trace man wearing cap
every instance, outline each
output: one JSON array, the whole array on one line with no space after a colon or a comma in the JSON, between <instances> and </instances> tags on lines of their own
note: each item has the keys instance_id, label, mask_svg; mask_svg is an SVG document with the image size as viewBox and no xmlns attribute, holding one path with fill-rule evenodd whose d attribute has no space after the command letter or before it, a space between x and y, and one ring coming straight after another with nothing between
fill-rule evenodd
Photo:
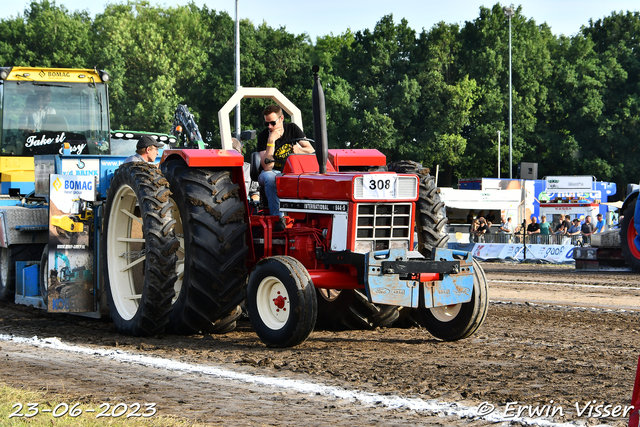
<instances>
[{"instance_id":1,"label":"man wearing cap","mask_svg":"<svg viewBox=\"0 0 640 427\"><path fill-rule=\"evenodd\" d=\"M581 231L580 223L580 219L576 218L573 220L573 224L567 231L567 235L571 236L575 235L579 235Z\"/></svg>"},{"instance_id":2,"label":"man wearing cap","mask_svg":"<svg viewBox=\"0 0 640 427\"><path fill-rule=\"evenodd\" d=\"M150 136L144 134L139 140L136 146L136 154L133 155L125 159L124 163L135 162L154 162L159 152L159 148L163 148L163 144L158 141Z\"/></svg>"}]
</instances>

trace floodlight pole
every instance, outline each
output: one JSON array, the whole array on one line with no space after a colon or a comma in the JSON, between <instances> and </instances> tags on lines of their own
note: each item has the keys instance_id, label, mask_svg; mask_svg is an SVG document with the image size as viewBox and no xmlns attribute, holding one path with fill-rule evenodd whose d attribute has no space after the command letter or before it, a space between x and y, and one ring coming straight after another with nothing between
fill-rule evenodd
<instances>
[{"instance_id":1,"label":"floodlight pole","mask_svg":"<svg viewBox=\"0 0 640 427\"><path fill-rule=\"evenodd\" d=\"M512 178L512 135L512 50L511 27L511 19L514 15L513 3L509 8L505 7L503 9L505 14L508 18L509 22L509 176L511 180Z\"/></svg>"}]
</instances>

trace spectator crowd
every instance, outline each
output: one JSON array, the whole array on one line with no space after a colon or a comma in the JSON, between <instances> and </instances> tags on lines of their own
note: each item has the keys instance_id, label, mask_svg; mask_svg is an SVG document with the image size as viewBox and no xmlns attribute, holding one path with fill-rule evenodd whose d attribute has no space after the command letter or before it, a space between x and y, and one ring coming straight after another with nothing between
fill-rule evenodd
<instances>
[{"instance_id":1,"label":"spectator crowd","mask_svg":"<svg viewBox=\"0 0 640 427\"><path fill-rule=\"evenodd\" d=\"M592 234L605 232L606 226L602 214L597 214L597 221L594 225L591 216L571 220L570 215L558 215L558 223L548 223L545 215L541 215L539 223L537 216L531 215L529 224L514 225L512 217L502 216L500 225L492 228L494 217L490 212L486 216L481 210L476 217L471 210L467 216L467 220L470 224L469 230L471 243L521 243L526 235L526 243L537 244L562 244L565 237L570 238L571 243L590 244Z\"/></svg>"}]
</instances>

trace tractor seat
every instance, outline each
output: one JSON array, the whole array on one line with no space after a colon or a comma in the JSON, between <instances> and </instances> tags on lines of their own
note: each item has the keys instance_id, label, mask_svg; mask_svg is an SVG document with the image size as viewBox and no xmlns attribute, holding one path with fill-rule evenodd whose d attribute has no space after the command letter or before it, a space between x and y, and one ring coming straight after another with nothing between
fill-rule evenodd
<instances>
[{"instance_id":1,"label":"tractor seat","mask_svg":"<svg viewBox=\"0 0 640 427\"><path fill-rule=\"evenodd\" d=\"M259 152L253 152L251 156L250 169L250 176L252 181L257 182L261 171L262 170L260 154Z\"/></svg>"},{"instance_id":2,"label":"tractor seat","mask_svg":"<svg viewBox=\"0 0 640 427\"><path fill-rule=\"evenodd\" d=\"M251 156L250 169L250 177L252 182L258 182L259 175L262 170L260 154L259 152L253 152ZM259 185L259 189L260 203L264 211L268 212L268 203L265 191L263 187Z\"/></svg>"}]
</instances>

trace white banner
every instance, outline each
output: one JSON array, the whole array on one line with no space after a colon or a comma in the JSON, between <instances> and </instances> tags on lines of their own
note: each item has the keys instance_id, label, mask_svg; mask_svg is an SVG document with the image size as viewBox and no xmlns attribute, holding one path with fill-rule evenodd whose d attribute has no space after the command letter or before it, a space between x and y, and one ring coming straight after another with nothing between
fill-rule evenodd
<instances>
[{"instance_id":1,"label":"white banner","mask_svg":"<svg viewBox=\"0 0 640 427\"><path fill-rule=\"evenodd\" d=\"M593 190L593 176L546 176L546 192L563 192L564 189L568 192L575 192L576 190L587 191Z\"/></svg>"},{"instance_id":2,"label":"white banner","mask_svg":"<svg viewBox=\"0 0 640 427\"><path fill-rule=\"evenodd\" d=\"M525 249L523 244L487 244L479 243L474 246L472 252L473 256L481 260L496 259L515 259L520 261L525 258ZM526 259L536 259L543 260L554 263L561 263L574 262L573 257L574 245L546 245L535 244L526 246Z\"/></svg>"}]
</instances>

